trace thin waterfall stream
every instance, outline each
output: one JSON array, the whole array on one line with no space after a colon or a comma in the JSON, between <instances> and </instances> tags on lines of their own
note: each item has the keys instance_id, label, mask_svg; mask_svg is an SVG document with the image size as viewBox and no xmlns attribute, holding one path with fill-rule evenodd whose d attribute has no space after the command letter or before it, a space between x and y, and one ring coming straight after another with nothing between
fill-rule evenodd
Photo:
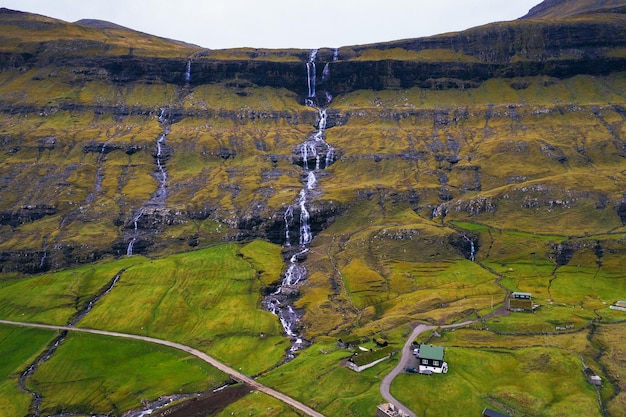
<instances>
[{"instance_id":1,"label":"thin waterfall stream","mask_svg":"<svg viewBox=\"0 0 626 417\"><path fill-rule=\"evenodd\" d=\"M128 243L126 252L127 256L132 256L135 244L140 236L140 232L139 221L146 211L146 207L165 207L167 196L167 188L168 174L165 165L165 161L167 157L166 146L165 144L167 136L170 132L169 125L169 114L167 108L161 108L159 111L158 119L163 131L157 138L156 143L156 151L154 155L156 167L154 175L158 185L155 192L148 201L133 214L133 231L132 236Z\"/></svg>"},{"instance_id":2,"label":"thin waterfall stream","mask_svg":"<svg viewBox=\"0 0 626 417\"><path fill-rule=\"evenodd\" d=\"M286 208L283 217L285 224L285 241L283 249L288 259L287 266L282 280L275 292L265 297L263 304L264 308L278 316L281 324L287 336L293 341L286 360L294 359L295 352L307 346L308 342L302 338L299 329L300 315L293 306L293 302L298 293L297 286L303 281L307 279L307 269L302 263L306 258L309 246L314 237L311 231L310 214L311 199L319 194L317 188L319 172L325 169L335 161L335 155L334 148L325 141L325 132L327 125L327 109L318 105L317 94L317 79L316 62L319 50L315 49L310 53L306 68L306 80L308 93L304 103L308 106L318 110L318 118L315 132L295 148L296 160L300 161L304 172L302 176L303 187L300 191L297 201ZM330 78L330 66L326 64L323 71L323 82ZM328 92L324 92L325 105L329 104L333 97ZM336 49L332 60L337 60Z\"/></svg>"}]
</instances>

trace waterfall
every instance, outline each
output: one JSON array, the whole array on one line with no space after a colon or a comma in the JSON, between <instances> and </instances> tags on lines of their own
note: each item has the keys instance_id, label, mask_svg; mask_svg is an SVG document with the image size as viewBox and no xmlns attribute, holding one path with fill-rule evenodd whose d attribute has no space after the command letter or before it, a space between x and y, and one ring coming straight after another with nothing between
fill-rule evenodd
<instances>
[{"instance_id":1,"label":"waterfall","mask_svg":"<svg viewBox=\"0 0 626 417\"><path fill-rule=\"evenodd\" d=\"M310 217L309 213L306 207L307 201L307 197L306 188L300 191L299 205L300 207L300 243L301 247L303 247L311 242L312 238L309 221Z\"/></svg>"},{"instance_id":2,"label":"waterfall","mask_svg":"<svg viewBox=\"0 0 626 417\"><path fill-rule=\"evenodd\" d=\"M307 189L309 190L313 190L317 181L314 171L310 171L307 177Z\"/></svg>"},{"instance_id":3,"label":"waterfall","mask_svg":"<svg viewBox=\"0 0 626 417\"><path fill-rule=\"evenodd\" d=\"M135 213L133 217L134 230L127 247L127 256L133 256L134 246L139 236L138 220L145 214L148 218L161 210L159 209L165 206L167 198L167 187L168 175L165 164L168 154L167 148L165 144L167 136L170 132L169 127L169 114L167 108L160 108L158 115L158 121L161 125L163 132L156 138L156 149L153 155L155 160L156 168L153 175L157 182L157 189L152 195L149 201L145 202Z\"/></svg>"},{"instance_id":4,"label":"waterfall","mask_svg":"<svg viewBox=\"0 0 626 417\"><path fill-rule=\"evenodd\" d=\"M289 224L291 224L293 220L293 207L289 206L285 212L283 217L285 222L286 227L285 234L285 244L286 246L290 246L290 235Z\"/></svg>"},{"instance_id":5,"label":"waterfall","mask_svg":"<svg viewBox=\"0 0 626 417\"><path fill-rule=\"evenodd\" d=\"M319 118L315 131L297 148L296 153L301 161L304 172L303 179L303 187L299 193L298 200L286 208L283 217L285 224L285 240L284 247L285 251L290 253L285 273L280 285L274 293L266 297L263 302L265 309L277 315L286 335L292 339L292 344L288 358L292 359L295 352L305 346L307 342L299 336L298 326L300 315L292 306L293 296L298 292L293 288L307 278L307 271L305 266L301 264L309 250L309 245L313 239L310 221L310 198L320 192L315 190L317 185L317 173L331 165L335 159L334 150L325 140L325 132L328 118L326 109L317 107L316 101L316 63L318 50L314 49L310 54L306 65L308 94L305 100L306 105L317 109ZM292 248L293 233L297 230L299 237L297 249ZM322 75L325 80L330 77L330 68L326 64ZM327 104L333 98L326 92Z\"/></svg>"},{"instance_id":6,"label":"waterfall","mask_svg":"<svg viewBox=\"0 0 626 417\"><path fill-rule=\"evenodd\" d=\"M169 135L168 120L168 110L163 108L164 109L160 109L158 120L162 127L163 131L157 138L156 143L156 152L154 156L156 165L156 170L153 177L157 180L158 186L147 205L154 206L165 206L167 195L167 183L168 177L165 165L165 160L167 157L167 153L165 149L165 144L168 133Z\"/></svg>"},{"instance_id":7,"label":"waterfall","mask_svg":"<svg viewBox=\"0 0 626 417\"><path fill-rule=\"evenodd\" d=\"M317 56L318 51L319 50L315 49L310 53L309 60L306 65L307 70L308 98L314 98L316 95L316 69L315 60Z\"/></svg>"},{"instance_id":8,"label":"waterfall","mask_svg":"<svg viewBox=\"0 0 626 417\"><path fill-rule=\"evenodd\" d=\"M144 211L140 210L139 211L133 218L134 228L134 232L133 236L128 245L127 250L127 256L132 256L133 254L133 248L136 241L136 239L138 235L138 222Z\"/></svg>"},{"instance_id":9,"label":"waterfall","mask_svg":"<svg viewBox=\"0 0 626 417\"><path fill-rule=\"evenodd\" d=\"M185 75L185 83L188 84L190 83L191 69L191 60L190 58L187 62L186 70Z\"/></svg>"},{"instance_id":10,"label":"waterfall","mask_svg":"<svg viewBox=\"0 0 626 417\"><path fill-rule=\"evenodd\" d=\"M330 72L329 63L326 63L323 69L322 76L322 81L325 82L330 78Z\"/></svg>"},{"instance_id":11,"label":"waterfall","mask_svg":"<svg viewBox=\"0 0 626 417\"><path fill-rule=\"evenodd\" d=\"M167 190L166 191L167 174L163 162L163 145L165 141L166 137L166 133L162 133L157 140L157 150L156 157L157 171L155 176L158 182L158 188L156 192L152 198L155 202L164 203L166 198Z\"/></svg>"},{"instance_id":12,"label":"waterfall","mask_svg":"<svg viewBox=\"0 0 626 417\"><path fill-rule=\"evenodd\" d=\"M470 238L468 236L464 235L463 237L470 245L470 260L473 262L475 262L475 246L474 241Z\"/></svg>"}]
</instances>

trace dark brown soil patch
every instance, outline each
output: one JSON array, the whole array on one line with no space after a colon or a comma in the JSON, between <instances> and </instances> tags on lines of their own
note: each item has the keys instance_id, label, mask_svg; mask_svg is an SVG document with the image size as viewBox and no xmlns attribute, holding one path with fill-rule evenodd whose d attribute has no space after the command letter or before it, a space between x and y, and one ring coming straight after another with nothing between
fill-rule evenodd
<instances>
[{"instance_id":1,"label":"dark brown soil patch","mask_svg":"<svg viewBox=\"0 0 626 417\"><path fill-rule=\"evenodd\" d=\"M223 410L229 405L244 397L254 390L245 384L235 384L216 392L209 392L158 412L154 413L151 417L207 417L215 415Z\"/></svg>"}]
</instances>

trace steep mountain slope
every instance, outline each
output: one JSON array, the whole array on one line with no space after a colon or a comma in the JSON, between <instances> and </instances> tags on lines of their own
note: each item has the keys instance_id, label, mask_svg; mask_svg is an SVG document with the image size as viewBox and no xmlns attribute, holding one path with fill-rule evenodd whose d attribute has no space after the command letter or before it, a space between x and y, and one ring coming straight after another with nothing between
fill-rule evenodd
<instances>
[{"instance_id":1,"label":"steep mountain slope","mask_svg":"<svg viewBox=\"0 0 626 417\"><path fill-rule=\"evenodd\" d=\"M626 7L623 1L619 0L547 0L532 8L524 18L531 18L535 19L539 18L544 19L564 18L576 15L595 13L624 13Z\"/></svg>"},{"instance_id":2,"label":"steep mountain slope","mask_svg":"<svg viewBox=\"0 0 626 417\"><path fill-rule=\"evenodd\" d=\"M0 9L0 144L0 271L7 284L31 274L141 254L153 258L230 242L268 241L282 246L285 265L305 266L307 282L286 292L301 316L300 329L306 338L384 336L399 342L407 324L418 320L444 324L485 317L504 304L510 291L530 291L545 310L529 318L498 318L484 327L529 337L563 327L580 331L589 327L588 343L575 349L588 362L602 368L608 386L601 393L604 408L621 417L626 389L618 376L624 368L622 361L605 358L622 342L596 330L596 323L622 319L607 307L626 291L623 266L626 262L626 22L623 1L545 1L522 19L424 38L312 51L247 49L209 50L93 21L74 24L5 9ZM483 397L530 415L551 415L569 404L557 399L536 410L529 396L489 392ZM119 311L120 304L104 304L97 316L133 326ZM160 311L164 319L181 314L187 293L172 303L175 313ZM154 294L132 293L136 305L152 306ZM487 337L472 335L461 342L480 345ZM340 416L342 405L329 400L326 406ZM202 315L209 307L203 299L194 314ZM143 334L143 322L126 330ZM275 284L265 284L264 293L275 294ZM3 306L13 313L17 309L9 300Z\"/></svg>"},{"instance_id":3,"label":"steep mountain slope","mask_svg":"<svg viewBox=\"0 0 626 417\"><path fill-rule=\"evenodd\" d=\"M318 112L304 105L308 51L249 50L205 51L120 28L93 28L3 9L2 13L4 58L0 102L3 113L3 163L2 208L4 270L34 271L125 253L133 234L139 235L135 253L158 253L229 238L266 238L281 244L284 212L299 190L298 167L292 164L295 146L314 131ZM527 21L494 24L460 33L337 50L319 50L317 90L313 99L323 105L326 91L336 96L329 107L328 135L339 152L338 174L324 180L322 197L313 207L314 230L320 231L349 207L361 205L362 193L395 194L424 219L456 213L474 216L487 210L494 213L499 196L517 196L520 205L510 213L499 207L493 220L500 226L528 211L526 199L538 200L537 207L546 207L569 192L608 213L605 225L590 225L588 233L606 232L622 225L624 207L618 177L592 190L577 179L592 172L602 178L620 164L624 155L623 122L624 16L595 14L591 17L553 22ZM158 138L167 133L162 162L167 165L167 201L156 208L152 197L159 187L154 175ZM408 178L394 178L398 171L374 173L384 166L406 167ZM533 195L513 190L537 188L536 182L547 182ZM361 173L347 181L342 170ZM544 223L533 221L533 231L541 231Z\"/></svg>"}]
</instances>

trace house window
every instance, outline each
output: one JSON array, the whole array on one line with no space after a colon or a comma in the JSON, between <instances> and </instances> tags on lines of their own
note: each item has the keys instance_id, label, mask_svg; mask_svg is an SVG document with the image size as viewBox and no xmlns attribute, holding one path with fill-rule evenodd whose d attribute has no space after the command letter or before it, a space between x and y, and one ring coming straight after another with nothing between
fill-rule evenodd
<instances>
[{"instance_id":1,"label":"house window","mask_svg":"<svg viewBox=\"0 0 626 417\"><path fill-rule=\"evenodd\" d=\"M440 362L438 361L433 361L433 365L437 367L440 366Z\"/></svg>"},{"instance_id":2,"label":"house window","mask_svg":"<svg viewBox=\"0 0 626 417\"><path fill-rule=\"evenodd\" d=\"M428 365L428 360L426 359L422 359L422 364L424 365Z\"/></svg>"}]
</instances>

